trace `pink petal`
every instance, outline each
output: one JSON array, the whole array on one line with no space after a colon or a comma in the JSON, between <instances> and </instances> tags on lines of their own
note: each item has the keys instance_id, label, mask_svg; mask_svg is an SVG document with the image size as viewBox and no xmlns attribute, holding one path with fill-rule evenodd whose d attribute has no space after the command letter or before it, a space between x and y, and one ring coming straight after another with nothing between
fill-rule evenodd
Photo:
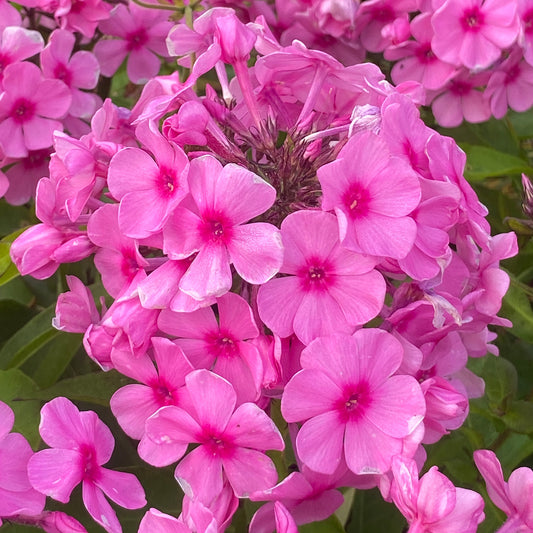
<instances>
[{"instance_id":1,"label":"pink petal","mask_svg":"<svg viewBox=\"0 0 533 533\"><path fill-rule=\"evenodd\" d=\"M109 533L122 533L122 529L115 512L105 498L101 490L93 483L85 480L82 485L82 499L87 510L94 520L99 524Z\"/></svg>"},{"instance_id":2,"label":"pink petal","mask_svg":"<svg viewBox=\"0 0 533 533\"><path fill-rule=\"evenodd\" d=\"M50 79L45 79L39 86L39 97L36 101L35 111L38 115L49 118L58 119L62 118L67 112L71 104L71 92L67 85L60 80Z\"/></svg>"},{"instance_id":3,"label":"pink petal","mask_svg":"<svg viewBox=\"0 0 533 533\"><path fill-rule=\"evenodd\" d=\"M219 331L219 327L213 311L210 307L205 307L190 313L177 313L167 310L163 310L159 316L158 321L159 328L166 333L174 336L195 339L201 339L203 340Z\"/></svg>"},{"instance_id":4,"label":"pink petal","mask_svg":"<svg viewBox=\"0 0 533 533\"><path fill-rule=\"evenodd\" d=\"M231 384L224 379L206 370L197 370L189 374L186 378L187 388L194 406L199 424L204 428L208 428L212 431L219 433L224 432L233 412L236 402L236 394Z\"/></svg>"},{"instance_id":5,"label":"pink petal","mask_svg":"<svg viewBox=\"0 0 533 533\"><path fill-rule=\"evenodd\" d=\"M122 507L129 509L137 509L146 506L146 500L143 488L137 478L132 474L124 472L118 472L104 468L100 468L100 474L95 482L96 486L102 490L110 499Z\"/></svg>"},{"instance_id":6,"label":"pink petal","mask_svg":"<svg viewBox=\"0 0 533 533\"><path fill-rule=\"evenodd\" d=\"M234 335L236 339L242 340L255 338L260 334L254 320L252 310L244 298L232 292L229 292L217 300L217 304L219 313L220 327L221 330L230 332Z\"/></svg>"},{"instance_id":7,"label":"pink petal","mask_svg":"<svg viewBox=\"0 0 533 533\"><path fill-rule=\"evenodd\" d=\"M57 121L44 118L35 115L31 120L23 125L23 130L25 145L29 150L38 150L50 147L53 143L53 133L57 130L62 131L63 127L61 123Z\"/></svg>"},{"instance_id":8,"label":"pink petal","mask_svg":"<svg viewBox=\"0 0 533 533\"><path fill-rule=\"evenodd\" d=\"M36 453L30 459L28 463L28 477L30 482L35 489L63 503L69 502L71 492L82 480L84 475L83 466L83 458L79 452L65 449L52 449L43 450Z\"/></svg>"},{"instance_id":9,"label":"pink petal","mask_svg":"<svg viewBox=\"0 0 533 533\"><path fill-rule=\"evenodd\" d=\"M417 501L418 512L424 516L424 521L428 523L437 522L448 515L454 508L456 504L456 489L449 479L439 472L436 467L432 467L420 480Z\"/></svg>"},{"instance_id":10,"label":"pink petal","mask_svg":"<svg viewBox=\"0 0 533 533\"><path fill-rule=\"evenodd\" d=\"M175 518L159 511L157 509L151 508L144 516L140 523L138 533L190 533L190 530L184 523L180 522Z\"/></svg>"},{"instance_id":11,"label":"pink petal","mask_svg":"<svg viewBox=\"0 0 533 533\"><path fill-rule=\"evenodd\" d=\"M154 350L155 360L157 364L159 375L162 381L173 387L177 388L185 385L185 377L194 369L181 348L169 340L164 338L157 337L152 339Z\"/></svg>"},{"instance_id":12,"label":"pink petal","mask_svg":"<svg viewBox=\"0 0 533 533\"><path fill-rule=\"evenodd\" d=\"M268 450L284 450L284 442L275 424L265 412L256 405L251 403L246 403L238 407L233 414L226 428L225 435L229 437L234 442L236 446L255 449L263 451Z\"/></svg>"},{"instance_id":13,"label":"pink petal","mask_svg":"<svg viewBox=\"0 0 533 533\"><path fill-rule=\"evenodd\" d=\"M1 439L10 432L13 426L14 422L14 414L10 407L5 403L0 401L0 439Z\"/></svg>"},{"instance_id":14,"label":"pink petal","mask_svg":"<svg viewBox=\"0 0 533 533\"><path fill-rule=\"evenodd\" d=\"M152 52L145 48L131 51L127 63L127 71L129 79L134 83L139 84L143 84L158 75L161 64L160 59Z\"/></svg>"},{"instance_id":15,"label":"pink petal","mask_svg":"<svg viewBox=\"0 0 533 533\"><path fill-rule=\"evenodd\" d=\"M296 439L296 446L298 454L303 462L311 469L322 474L332 474L341 462L343 451L343 443L345 427L340 421L337 412L331 411L319 415L305 422L299 432Z\"/></svg>"},{"instance_id":16,"label":"pink petal","mask_svg":"<svg viewBox=\"0 0 533 533\"><path fill-rule=\"evenodd\" d=\"M196 499L205 505L209 505L222 490L225 478L223 475L222 462L218 455L214 455L207 450L205 446L199 446L185 457L176 468L175 475L176 479L187 496L191 498Z\"/></svg>"},{"instance_id":17,"label":"pink petal","mask_svg":"<svg viewBox=\"0 0 533 533\"><path fill-rule=\"evenodd\" d=\"M27 471L27 464L29 460L33 455L33 451L24 437L17 433L7 434L4 438L0 438L0 471L2 474L0 477L0 488L16 492L31 490L32 486L28 480Z\"/></svg>"},{"instance_id":18,"label":"pink petal","mask_svg":"<svg viewBox=\"0 0 533 533\"><path fill-rule=\"evenodd\" d=\"M243 448L237 448L227 457L223 456L222 461L225 473L237 497L241 498L248 497L253 492L265 490L275 485L278 477L274 464L270 458L265 454L255 450Z\"/></svg>"},{"instance_id":19,"label":"pink petal","mask_svg":"<svg viewBox=\"0 0 533 533\"><path fill-rule=\"evenodd\" d=\"M145 433L140 442L137 450L140 458L147 463L156 467L164 467L176 462L178 460L184 455L183 443L179 442L177 443L173 441L156 443L149 438Z\"/></svg>"},{"instance_id":20,"label":"pink petal","mask_svg":"<svg viewBox=\"0 0 533 533\"><path fill-rule=\"evenodd\" d=\"M479 471L485 480L489 496L496 506L503 510L509 516L513 514L514 510L514 505L510 498L509 490L504 480L500 463L494 452L487 450L476 450L474 453L474 461Z\"/></svg>"},{"instance_id":21,"label":"pink petal","mask_svg":"<svg viewBox=\"0 0 533 533\"><path fill-rule=\"evenodd\" d=\"M120 39L107 39L105 40L99 40L94 47L93 51L98 60L101 70L103 76L112 77L127 55L126 42Z\"/></svg>"},{"instance_id":22,"label":"pink petal","mask_svg":"<svg viewBox=\"0 0 533 533\"><path fill-rule=\"evenodd\" d=\"M275 226L265 223L255 223L233 227L232 237L228 245L228 249L230 260L241 277L250 283L259 285L265 283L278 273L283 261L283 247L280 232Z\"/></svg>"}]
</instances>

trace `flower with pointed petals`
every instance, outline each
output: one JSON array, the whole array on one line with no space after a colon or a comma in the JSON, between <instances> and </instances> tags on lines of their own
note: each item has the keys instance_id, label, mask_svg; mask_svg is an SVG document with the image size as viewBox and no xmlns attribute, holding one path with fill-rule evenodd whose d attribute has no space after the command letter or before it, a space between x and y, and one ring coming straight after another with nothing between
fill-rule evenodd
<instances>
[{"instance_id":1,"label":"flower with pointed petals","mask_svg":"<svg viewBox=\"0 0 533 533\"><path fill-rule=\"evenodd\" d=\"M229 164L223 167L214 157L207 155L191 161L189 173L190 202L178 206L163 229L164 251L170 259L183 259L198 252L191 265L180 281L180 289L199 301L210 296L223 296L232 286L230 263L244 280L253 284L263 284L277 273L282 264L283 250L279 230L271 224L260 223L244 224L249 220L265 212L275 202L276 190L255 174L235 164Z\"/></svg>"},{"instance_id":2,"label":"flower with pointed petals","mask_svg":"<svg viewBox=\"0 0 533 533\"><path fill-rule=\"evenodd\" d=\"M271 419L254 403L245 403L236 408L236 393L229 382L213 373L203 369L191 372L186 378L187 389L191 399L191 407L187 410L173 406L163 407L146 421L147 436L157 444L180 443L182 449L173 451L173 461L182 457L190 443L199 443L198 447L189 453L177 466L175 475L186 494L206 505L210 504L223 489L224 481L228 480L237 497L246 497L253 492L267 489L276 483L277 475L273 462L265 454L265 450L283 450L284 445L282 437Z\"/></svg>"},{"instance_id":3,"label":"flower with pointed petals","mask_svg":"<svg viewBox=\"0 0 533 533\"><path fill-rule=\"evenodd\" d=\"M381 274L374 269L376 262L374 258L363 256L341 247L338 235L337 221L334 215L319 211L299 211L291 214L282 223L281 230L285 251L284 262L280 272L290 275L271 280L258 290L258 308L260 317L271 330L281 337L287 337L294 332L303 343L308 344L316 337L337 333L352 334L356 326L366 323L377 315L382 307L385 294L385 283Z\"/></svg>"},{"instance_id":4,"label":"flower with pointed petals","mask_svg":"<svg viewBox=\"0 0 533 533\"><path fill-rule=\"evenodd\" d=\"M420 185L416 174L402 159L391 155L385 141L370 132L362 132L351 137L341 151L337 160L319 168L318 175L323 191L322 208L326 211L334 210L338 220L340 238L342 245L356 252L399 259L405 257L411 249L415 241L417 229L415 221L408 216L418 205L421 197Z\"/></svg>"},{"instance_id":5,"label":"flower with pointed petals","mask_svg":"<svg viewBox=\"0 0 533 533\"><path fill-rule=\"evenodd\" d=\"M298 455L304 464L314 471L325 474L332 474L344 457L349 469L356 474L378 474L387 472L390 468L392 457L402 452L403 442L421 423L425 413L425 402L418 382L412 376L394 375L402 360L403 352L401 344L390 334L381 330L364 328L358 331L352 336L338 334L316 339L302 352L301 359L302 370L293 376L285 388L281 406L284 418L289 422L304 422L296 438L296 447Z\"/></svg>"},{"instance_id":6,"label":"flower with pointed petals","mask_svg":"<svg viewBox=\"0 0 533 533\"><path fill-rule=\"evenodd\" d=\"M117 504L128 509L136 509L144 506L146 502L143 489L136 477L128 473L112 471L101 466L110 459L114 446L114 439L108 427L104 425L93 411L80 412L69 400L63 397L58 397L47 403L42 409L39 430L42 438L51 448L39 451L31 457L28 466L28 475L30 482L35 489L63 503L67 503L74 488L81 482L83 502L93 519L110 533L121 533L122 529L114 511L104 497L104 493Z\"/></svg>"}]
</instances>

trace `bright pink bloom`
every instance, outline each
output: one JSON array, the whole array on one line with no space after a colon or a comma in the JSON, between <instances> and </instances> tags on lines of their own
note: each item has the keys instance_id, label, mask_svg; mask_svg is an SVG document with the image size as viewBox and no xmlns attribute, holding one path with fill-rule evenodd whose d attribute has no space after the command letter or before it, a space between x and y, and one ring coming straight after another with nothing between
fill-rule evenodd
<instances>
[{"instance_id":1,"label":"bright pink bloom","mask_svg":"<svg viewBox=\"0 0 533 533\"><path fill-rule=\"evenodd\" d=\"M260 335L253 317L252 310L246 301L237 294L229 292L217 299L219 323L211 307L205 307L191 313L176 313L166 310L162 311L158 320L158 326L165 333L179 337L174 343L181 347L195 368L206 368L228 380L233 386L237 395L237 404L258 399L263 377L262 359L256 346L249 341Z\"/></svg>"},{"instance_id":2,"label":"bright pink bloom","mask_svg":"<svg viewBox=\"0 0 533 533\"><path fill-rule=\"evenodd\" d=\"M519 20L517 16L517 0L448 0L433 14L432 21L434 35L431 43L432 49L436 56L443 61L458 66L462 65L472 70L480 70L488 67L498 59L503 49L510 47L517 39L520 27Z\"/></svg>"},{"instance_id":3,"label":"bright pink bloom","mask_svg":"<svg viewBox=\"0 0 533 533\"><path fill-rule=\"evenodd\" d=\"M37 515L41 513L45 504L45 496L33 489L28 479L27 468L29 459L33 455L33 451L24 437L17 433L10 433L14 423L14 413L7 404L0 402L0 518L22 514L27 515Z\"/></svg>"},{"instance_id":4,"label":"bright pink bloom","mask_svg":"<svg viewBox=\"0 0 533 533\"><path fill-rule=\"evenodd\" d=\"M192 405L188 411L174 406L164 407L146 421L147 436L157 444L177 443L182 448L173 453L174 460L179 459L185 452L190 443L199 443L198 447L189 453L176 467L176 477L187 495L208 506L221 491L226 478L238 497L246 497L252 492L269 488L276 482L277 474L273 463L263 452L267 450L282 450L284 446L283 440L272 420L255 404L245 403L236 408L236 394L231 384L222 378L206 370L195 370L186 377L187 389L190 395Z\"/></svg>"},{"instance_id":5,"label":"bright pink bloom","mask_svg":"<svg viewBox=\"0 0 533 533\"><path fill-rule=\"evenodd\" d=\"M210 296L220 296L228 292L232 284L230 264L233 264L238 274L246 281L253 284L263 284L278 272L282 262L283 250L279 230L271 224L263 223L244 224L249 220L263 213L274 203L276 195L275 189L253 173L235 164L229 164L224 167L212 156L207 155L191 161L189 176L189 184L191 200L186 207L178 206L164 228L164 252L172 259L184 259L198 252L179 284L181 290L199 301Z\"/></svg>"},{"instance_id":6,"label":"bright pink bloom","mask_svg":"<svg viewBox=\"0 0 533 533\"><path fill-rule=\"evenodd\" d=\"M144 150L131 147L120 150L112 159L109 166L108 181L109 188L113 196L120 201L119 224L121 231L126 235L133 238L143 238L160 231L174 209L188 193L187 173L189 168L188 158L179 146L166 140L158 130L154 123L144 123L136 129L137 136L154 156L155 160Z\"/></svg>"},{"instance_id":7,"label":"bright pink bloom","mask_svg":"<svg viewBox=\"0 0 533 533\"><path fill-rule=\"evenodd\" d=\"M144 516L139 526L138 533L190 533L191 531L184 523L169 515L161 512L154 508L150 508Z\"/></svg>"},{"instance_id":8,"label":"bright pink bloom","mask_svg":"<svg viewBox=\"0 0 533 533\"><path fill-rule=\"evenodd\" d=\"M128 78L134 83L143 84L158 74L160 67L160 59L156 54L163 56L168 56L165 43L165 39L172 25L168 20L169 12L157 9L146 9L132 2L127 6L119 4L112 10L110 18L100 23L99 29L105 34L117 37L117 39L100 39L95 46L94 52L100 63L102 74L109 77L114 74L124 59L128 56L127 65Z\"/></svg>"},{"instance_id":9,"label":"bright pink bloom","mask_svg":"<svg viewBox=\"0 0 533 533\"><path fill-rule=\"evenodd\" d=\"M504 481L501 465L496 455L491 450L476 450L474 454L474 460L478 469L486 482L487 491L493 503L507 515L508 519L502 527L498 529L498 533L527 533L533 530L533 501L531 497L533 493L533 471L529 468L524 467L518 468L511 473L508 482Z\"/></svg>"},{"instance_id":10,"label":"bright pink bloom","mask_svg":"<svg viewBox=\"0 0 533 533\"><path fill-rule=\"evenodd\" d=\"M482 497L476 492L466 489L456 487L434 466L418 480L418 468L413 460L398 456L392 460L392 473L394 478L390 495L395 504L406 518L409 524L409 533L448 533L453 532L476 533L478 524L484 520L483 508L484 504Z\"/></svg>"},{"instance_id":11,"label":"bright pink bloom","mask_svg":"<svg viewBox=\"0 0 533 533\"><path fill-rule=\"evenodd\" d=\"M521 20L521 30L518 43L522 48L523 50L524 59L531 65L533 65L533 0L518 0L518 13Z\"/></svg>"},{"instance_id":12,"label":"bright pink bloom","mask_svg":"<svg viewBox=\"0 0 533 533\"><path fill-rule=\"evenodd\" d=\"M403 442L420 424L425 412L425 402L418 382L412 376L394 375L402 360L403 350L399 342L390 334L377 329L361 329L352 336L340 335L317 338L302 353L300 361L303 369L294 376L287 385L282 400L282 413L288 422L304 422L296 438L297 452L303 463L316 472L327 474L333 473L343 458L351 471L356 474L379 474L389 470L393 456L402 452Z\"/></svg>"},{"instance_id":13,"label":"bright pink bloom","mask_svg":"<svg viewBox=\"0 0 533 533\"><path fill-rule=\"evenodd\" d=\"M318 175L323 191L322 208L327 211L334 210L337 216L341 243L346 247L359 253L396 258L403 258L409 253L415 241L417 229L415 221L408 216L418 205L421 197L419 180L415 173L403 160L391 155L384 141L371 132L364 132L352 136L340 152L337 160L319 168Z\"/></svg>"},{"instance_id":14,"label":"bright pink bloom","mask_svg":"<svg viewBox=\"0 0 533 533\"><path fill-rule=\"evenodd\" d=\"M109 18L110 7L108 2L101 0L58 0L58 3L51 2L53 6L57 5L54 15L61 28L71 32L78 32L88 38L92 38L96 28L100 22Z\"/></svg>"},{"instance_id":15,"label":"bright pink bloom","mask_svg":"<svg viewBox=\"0 0 533 533\"><path fill-rule=\"evenodd\" d=\"M40 56L42 70L45 77L61 80L69 87L72 97L72 102L68 111L71 116L90 118L96 109L98 101L94 94L84 92L79 89L95 89L99 79L100 69L97 59L90 51L78 51L72 54L75 43L75 34L65 30L55 30L51 35L47 44Z\"/></svg>"},{"instance_id":16,"label":"bright pink bloom","mask_svg":"<svg viewBox=\"0 0 533 533\"><path fill-rule=\"evenodd\" d=\"M290 275L271 280L261 287L258 294L258 309L260 317L273 332L281 337L287 337L294 332L303 343L308 344L316 337L336 333L352 334L356 326L364 324L376 316L382 308L385 294L384 278L374 269L375 259L357 254L342 247L339 241L337 223L334 215L319 211L298 211L288 216L280 226L285 252L281 273Z\"/></svg>"},{"instance_id":17,"label":"bright pink bloom","mask_svg":"<svg viewBox=\"0 0 533 533\"><path fill-rule=\"evenodd\" d=\"M93 411L80 412L67 398L59 397L47 403L41 410L41 421L39 429L42 438L51 448L37 452L30 460L28 467L28 476L33 487L45 494L63 503L67 503L74 488L81 482L83 502L93 519L110 533L121 533L122 529L114 511L104 497L104 494L117 504L128 509L136 509L144 506L146 502L143 489L136 477L131 474L109 470L100 466L109 461L114 447L114 439L108 427L104 425Z\"/></svg>"},{"instance_id":18,"label":"bright pink bloom","mask_svg":"<svg viewBox=\"0 0 533 533\"><path fill-rule=\"evenodd\" d=\"M66 114L71 103L71 96L68 87L62 82L58 80L43 79L40 69L34 64L27 62L21 62L10 65L5 69L3 82L4 92L0 94L0 145L7 157L26 157L29 150L37 150L46 148L52 145L54 130L62 130L62 124L58 120Z\"/></svg>"}]
</instances>

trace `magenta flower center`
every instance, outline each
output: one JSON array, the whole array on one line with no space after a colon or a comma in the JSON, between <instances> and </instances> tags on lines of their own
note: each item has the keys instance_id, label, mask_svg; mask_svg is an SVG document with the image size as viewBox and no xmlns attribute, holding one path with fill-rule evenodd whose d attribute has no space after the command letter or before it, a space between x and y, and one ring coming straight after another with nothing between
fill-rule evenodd
<instances>
[{"instance_id":1,"label":"magenta flower center","mask_svg":"<svg viewBox=\"0 0 533 533\"><path fill-rule=\"evenodd\" d=\"M332 270L331 266L322 260L318 259L311 259L306 266L302 268L299 274L303 288L305 291L314 290L325 290L331 284L332 278Z\"/></svg>"},{"instance_id":2,"label":"magenta flower center","mask_svg":"<svg viewBox=\"0 0 533 533\"><path fill-rule=\"evenodd\" d=\"M343 201L347 214L353 219L366 215L368 211L369 196L367 190L363 189L358 185L356 184L349 189L344 196Z\"/></svg>"},{"instance_id":3,"label":"magenta flower center","mask_svg":"<svg viewBox=\"0 0 533 533\"><path fill-rule=\"evenodd\" d=\"M214 216L212 217L206 217L200 230L204 242L217 242L226 243L231 237L231 226L218 216Z\"/></svg>"},{"instance_id":4,"label":"magenta flower center","mask_svg":"<svg viewBox=\"0 0 533 533\"><path fill-rule=\"evenodd\" d=\"M337 409L341 418L342 422L346 422L350 420L355 420L361 417L364 411L368 408L370 404L367 384L361 383L356 386L348 387L342 397L338 402Z\"/></svg>"},{"instance_id":5,"label":"magenta flower center","mask_svg":"<svg viewBox=\"0 0 533 533\"><path fill-rule=\"evenodd\" d=\"M419 47L416 52L416 56L421 63L425 64L433 62L437 58L432 50L430 43L426 43Z\"/></svg>"},{"instance_id":6,"label":"magenta flower center","mask_svg":"<svg viewBox=\"0 0 533 533\"><path fill-rule=\"evenodd\" d=\"M160 190L163 196L169 197L173 195L175 191L178 187L178 181L175 173L170 170L165 169L161 169L159 179Z\"/></svg>"},{"instance_id":7,"label":"magenta flower center","mask_svg":"<svg viewBox=\"0 0 533 533\"><path fill-rule=\"evenodd\" d=\"M3 53L0 53L0 74L2 74L4 69L11 63L11 59L10 58L7 54Z\"/></svg>"},{"instance_id":8,"label":"magenta flower center","mask_svg":"<svg viewBox=\"0 0 533 533\"><path fill-rule=\"evenodd\" d=\"M72 79L72 75L69 69L64 64L60 63L55 67L54 72L54 77L62 81L68 86L70 87Z\"/></svg>"},{"instance_id":9,"label":"magenta flower center","mask_svg":"<svg viewBox=\"0 0 533 533\"><path fill-rule=\"evenodd\" d=\"M160 380L160 381L155 383L152 387L154 397L158 404L162 406L171 405L177 405L176 397L174 399L172 392L168 386L164 381Z\"/></svg>"},{"instance_id":10,"label":"magenta flower center","mask_svg":"<svg viewBox=\"0 0 533 533\"><path fill-rule=\"evenodd\" d=\"M529 33L533 31L533 9L527 11L524 15L522 19L523 21L523 26L525 33Z\"/></svg>"},{"instance_id":11,"label":"magenta flower center","mask_svg":"<svg viewBox=\"0 0 533 533\"><path fill-rule=\"evenodd\" d=\"M94 448L93 447L84 445L79 450L82 456L83 466L83 480L89 480L94 481L97 475L99 470L99 466L96 460Z\"/></svg>"},{"instance_id":12,"label":"magenta flower center","mask_svg":"<svg viewBox=\"0 0 533 533\"><path fill-rule=\"evenodd\" d=\"M127 47L128 51L137 50L141 49L148 41L148 34L144 28L140 28L127 36Z\"/></svg>"},{"instance_id":13,"label":"magenta flower center","mask_svg":"<svg viewBox=\"0 0 533 533\"><path fill-rule=\"evenodd\" d=\"M239 350L235 340L228 334L222 332L211 339L212 351L216 357L233 357L239 354Z\"/></svg>"},{"instance_id":14,"label":"magenta flower center","mask_svg":"<svg viewBox=\"0 0 533 533\"><path fill-rule=\"evenodd\" d=\"M458 80L452 82L452 84L450 88L450 92L453 94L461 96L468 94L472 89L472 86L468 83Z\"/></svg>"},{"instance_id":15,"label":"magenta flower center","mask_svg":"<svg viewBox=\"0 0 533 533\"><path fill-rule=\"evenodd\" d=\"M207 451L214 456L223 457L230 455L233 447L229 442L219 435L211 435L207 434L202 444L207 447Z\"/></svg>"},{"instance_id":16,"label":"magenta flower center","mask_svg":"<svg viewBox=\"0 0 533 533\"><path fill-rule=\"evenodd\" d=\"M479 31L484 21L484 15L477 6L465 11L462 21L463 28L467 31Z\"/></svg>"},{"instance_id":17,"label":"magenta flower center","mask_svg":"<svg viewBox=\"0 0 533 533\"><path fill-rule=\"evenodd\" d=\"M35 104L27 99L25 98L20 98L15 101L10 114L11 118L13 118L15 122L21 124L30 120L34 117L35 111Z\"/></svg>"}]
</instances>

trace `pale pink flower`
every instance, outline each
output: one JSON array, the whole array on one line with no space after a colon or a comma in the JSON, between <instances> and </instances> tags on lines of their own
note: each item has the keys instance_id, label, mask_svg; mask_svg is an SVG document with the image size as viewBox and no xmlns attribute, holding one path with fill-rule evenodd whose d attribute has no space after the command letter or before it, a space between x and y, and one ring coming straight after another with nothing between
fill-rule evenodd
<instances>
[{"instance_id":1,"label":"pale pink flower","mask_svg":"<svg viewBox=\"0 0 533 533\"><path fill-rule=\"evenodd\" d=\"M323 190L322 209L327 211L334 210L338 220L340 238L342 245L359 253L383 256L399 259L405 257L411 249L416 238L417 226L414 220L408 216L419 204L421 194L419 181L416 173L401 159L391 155L385 141L370 132L362 132L351 137L340 152L337 160L319 168L317 173Z\"/></svg>"},{"instance_id":2,"label":"pale pink flower","mask_svg":"<svg viewBox=\"0 0 533 533\"><path fill-rule=\"evenodd\" d=\"M131 2L127 6L120 4L116 5L108 19L101 22L99 28L102 33L116 37L118 39L99 39L94 48L94 52L100 64L103 75L111 77L128 55L127 70L129 79L134 83L143 84L158 74L160 67L160 60L158 56L167 56L165 41L166 36L172 25L168 20L169 12L157 9L148 9Z\"/></svg>"},{"instance_id":3,"label":"pale pink flower","mask_svg":"<svg viewBox=\"0 0 533 533\"><path fill-rule=\"evenodd\" d=\"M281 337L287 337L294 332L303 343L308 344L316 337L340 332L352 334L356 326L366 323L378 314L383 304L385 293L384 278L374 269L375 259L357 254L342 247L339 241L337 223L334 215L319 211L298 211L288 216L282 223L281 232L285 250L284 261L280 272L290 275L271 280L261 287L258 294L258 309L260 317L273 332Z\"/></svg>"},{"instance_id":4,"label":"pale pink flower","mask_svg":"<svg viewBox=\"0 0 533 533\"><path fill-rule=\"evenodd\" d=\"M393 479L390 495L395 504L408 521L409 525L409 533L448 533L453 532L476 533L478 524L484 520L483 508L484 504L482 497L476 492L466 489L456 487L434 466L418 480L418 470L415 461L401 456L395 456L392 462L392 469Z\"/></svg>"},{"instance_id":5,"label":"pale pink flower","mask_svg":"<svg viewBox=\"0 0 533 533\"><path fill-rule=\"evenodd\" d=\"M226 479L238 497L246 497L253 492L267 489L276 483L277 475L273 462L264 454L265 450L282 450L284 446L283 440L273 421L254 403L245 403L236 408L236 394L231 384L224 379L206 370L196 370L187 375L186 382L192 405L188 410L173 406L163 407L146 422L147 436L157 444L174 443L181 446L172 453L173 461L182 457L190 443L200 444L178 464L175 474L186 495L208 505L218 496Z\"/></svg>"},{"instance_id":6,"label":"pale pink flower","mask_svg":"<svg viewBox=\"0 0 533 533\"><path fill-rule=\"evenodd\" d=\"M499 58L503 49L510 47L517 39L520 27L517 11L517 0L447 0L432 16L434 35L431 42L432 50L439 59L456 66L464 66L472 70L478 70L487 68Z\"/></svg>"},{"instance_id":7,"label":"pale pink flower","mask_svg":"<svg viewBox=\"0 0 533 533\"><path fill-rule=\"evenodd\" d=\"M130 509L142 508L146 503L142 487L134 475L105 469L102 465L109 461L114 447L114 439L108 427L104 425L93 411L80 412L67 398L59 397L47 403L41 410L41 421L39 429L42 438L51 448L40 451L33 455L28 465L28 476L33 487L45 494L63 503L67 503L74 488L81 482L83 502L93 519L110 533L121 533L122 529L114 511L104 497L104 494L120 506Z\"/></svg>"},{"instance_id":8,"label":"pale pink flower","mask_svg":"<svg viewBox=\"0 0 533 533\"><path fill-rule=\"evenodd\" d=\"M474 454L474 460L479 471L485 480L487 491L493 503L507 515L508 519L498 531L498 533L530 533L533 529L533 501L531 497L533 493L533 471L526 467L520 467L513 471L509 477L508 482L504 481L501 465L496 455L490 450L476 450Z\"/></svg>"},{"instance_id":9,"label":"pale pink flower","mask_svg":"<svg viewBox=\"0 0 533 533\"><path fill-rule=\"evenodd\" d=\"M198 252L191 265L180 281L180 289L199 301L210 296L220 296L228 292L232 284L230 263L242 278L252 284L263 284L278 272L282 262L283 250L279 230L271 224L263 223L244 224L249 220L265 212L274 202L276 195L275 189L255 174L235 164L229 164L224 167L212 156L207 155L191 161L189 174L190 202L178 206L163 229L164 251L170 259L184 259Z\"/></svg>"},{"instance_id":10,"label":"pale pink flower","mask_svg":"<svg viewBox=\"0 0 533 533\"><path fill-rule=\"evenodd\" d=\"M57 120L63 117L69 109L71 102L71 96L68 87L62 82L58 80L43 79L40 69L34 64L27 62L21 62L10 65L5 69L3 82L4 92L0 94L0 145L7 157L26 157L29 150L39 150L52 146L54 130L62 130L62 123Z\"/></svg>"},{"instance_id":11,"label":"pale pink flower","mask_svg":"<svg viewBox=\"0 0 533 533\"><path fill-rule=\"evenodd\" d=\"M291 379L285 388L282 400L282 413L287 422L304 422L296 438L297 454L305 465L319 473L332 474L344 458L349 469L356 474L381 474L389 470L393 456L403 452L403 441L421 424L425 411L425 402L418 382L411 376L393 375L400 365L403 355L402 345L391 335L381 330L364 328L358 331L352 336L338 335L317 338L302 352L301 362L303 369Z\"/></svg>"}]
</instances>

